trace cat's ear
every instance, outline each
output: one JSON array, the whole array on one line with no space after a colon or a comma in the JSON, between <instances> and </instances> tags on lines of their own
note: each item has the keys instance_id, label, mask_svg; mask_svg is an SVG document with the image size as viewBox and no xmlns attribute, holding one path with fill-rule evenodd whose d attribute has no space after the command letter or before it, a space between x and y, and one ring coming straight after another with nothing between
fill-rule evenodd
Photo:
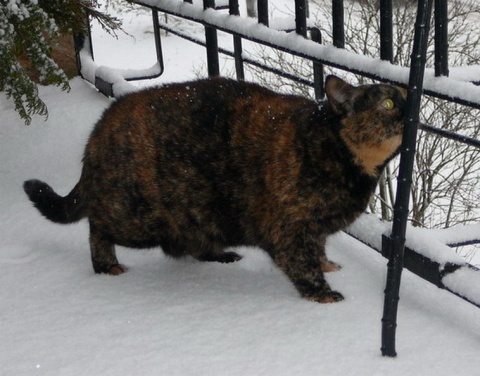
<instances>
[{"instance_id":1,"label":"cat's ear","mask_svg":"<svg viewBox=\"0 0 480 376\"><path fill-rule=\"evenodd\" d=\"M403 98L406 99L408 94L408 90L405 88L399 86L395 86L400 92Z\"/></svg>"},{"instance_id":2,"label":"cat's ear","mask_svg":"<svg viewBox=\"0 0 480 376\"><path fill-rule=\"evenodd\" d=\"M325 89L326 95L331 106L335 113L339 114L343 114L348 113L351 109L351 100L353 97L356 88L339 78L333 75L329 75L326 79L325 84Z\"/></svg>"}]
</instances>

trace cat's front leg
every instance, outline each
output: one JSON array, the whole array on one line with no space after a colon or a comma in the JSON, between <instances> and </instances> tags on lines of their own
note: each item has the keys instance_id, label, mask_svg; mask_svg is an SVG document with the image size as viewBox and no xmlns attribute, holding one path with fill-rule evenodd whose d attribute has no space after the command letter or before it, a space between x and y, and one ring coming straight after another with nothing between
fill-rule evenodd
<instances>
[{"instance_id":1,"label":"cat's front leg","mask_svg":"<svg viewBox=\"0 0 480 376\"><path fill-rule=\"evenodd\" d=\"M326 262L330 263L326 258L324 248L318 249L319 246L324 247L324 241L323 244L317 234L313 235L303 232L296 234L295 241L291 243L289 247L282 245L278 245L272 255L274 261L284 272L290 279L303 298L309 300L324 303L338 302L344 299L341 293L332 290L324 277L324 271L330 271Z\"/></svg>"}]
</instances>

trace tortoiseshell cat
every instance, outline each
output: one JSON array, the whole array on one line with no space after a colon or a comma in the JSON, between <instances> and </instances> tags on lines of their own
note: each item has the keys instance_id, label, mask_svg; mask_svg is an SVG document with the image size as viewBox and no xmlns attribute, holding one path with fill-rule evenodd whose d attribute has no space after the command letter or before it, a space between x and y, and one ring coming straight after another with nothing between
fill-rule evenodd
<instances>
[{"instance_id":1,"label":"tortoiseshell cat","mask_svg":"<svg viewBox=\"0 0 480 376\"><path fill-rule=\"evenodd\" d=\"M328 76L325 85L327 100L323 105L302 97L278 94L255 84L217 78L170 85L149 89L120 98L107 109L95 127L86 146L81 177L74 189L65 197L60 197L46 183L36 180L25 181L24 188L30 199L44 216L57 223L71 223L87 217L90 225L91 259L96 273L122 274L127 269L117 261L114 244L136 248L161 246L165 253L176 257L189 254L199 260L229 262L239 260L240 256L233 252L224 252L225 247L239 245L256 245L267 251L277 265L290 279L304 298L320 302L332 302L344 299L340 293L331 290L323 274L339 268L327 259L325 253L325 238L350 224L366 208L383 167L398 152L401 141L405 95L400 89L389 85L370 85L355 87L334 76Z\"/></svg>"}]
</instances>

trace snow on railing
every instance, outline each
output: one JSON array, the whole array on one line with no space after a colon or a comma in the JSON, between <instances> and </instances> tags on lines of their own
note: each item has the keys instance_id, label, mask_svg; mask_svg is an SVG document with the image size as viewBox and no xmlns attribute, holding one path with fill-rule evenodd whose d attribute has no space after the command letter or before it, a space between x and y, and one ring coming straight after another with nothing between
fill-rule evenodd
<instances>
[{"instance_id":1,"label":"snow on railing","mask_svg":"<svg viewBox=\"0 0 480 376\"><path fill-rule=\"evenodd\" d=\"M157 61L154 65L145 69L117 69L105 66L98 66L94 60L93 50L90 29L87 36L79 35L75 36L75 45L77 56L77 62L79 73L84 79L93 84L105 95L113 97L118 97L139 89L128 82L131 81L155 78L161 76L164 70L160 36L160 32L158 14L157 10L152 10L152 19L154 30L154 37Z\"/></svg>"},{"instance_id":2,"label":"snow on railing","mask_svg":"<svg viewBox=\"0 0 480 376\"><path fill-rule=\"evenodd\" d=\"M81 65L79 68L79 73L84 79L93 84L103 93L108 96L117 97L136 90L136 87L128 82L120 70L104 66L98 66L95 62L89 50L89 42L85 41L84 47L79 53L81 61Z\"/></svg>"},{"instance_id":3,"label":"snow on railing","mask_svg":"<svg viewBox=\"0 0 480 376\"><path fill-rule=\"evenodd\" d=\"M404 267L440 288L446 289L480 308L480 269L469 264L450 247L480 242L480 224L473 225L460 225L445 229L427 229L407 226L404 262ZM392 224L382 220L373 214L364 214L348 227L345 232L388 258L390 256L382 251L382 239L391 233Z\"/></svg>"}]
</instances>

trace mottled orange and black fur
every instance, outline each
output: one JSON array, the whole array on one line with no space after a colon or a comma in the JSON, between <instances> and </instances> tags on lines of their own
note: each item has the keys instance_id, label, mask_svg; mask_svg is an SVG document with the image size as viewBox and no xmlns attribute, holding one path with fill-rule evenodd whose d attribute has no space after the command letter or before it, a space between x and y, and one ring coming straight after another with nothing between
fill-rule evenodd
<instances>
[{"instance_id":1,"label":"mottled orange and black fur","mask_svg":"<svg viewBox=\"0 0 480 376\"><path fill-rule=\"evenodd\" d=\"M396 87L388 85L370 85L355 87L331 75L326 80L327 101L322 105L302 97L278 94L255 84L217 78L152 88L120 98L106 110L94 129L86 146L81 179L67 197L60 197L45 183L35 180L25 182L24 189L40 212L55 223L71 223L87 216L90 226L90 242L93 267L96 273L121 274L127 269L117 261L114 244L137 248L161 246L165 253L174 256L191 255L199 260L229 262L241 259L235 252L224 252L225 247L239 245L256 245L267 251L279 268L285 272L304 298L321 302L341 301L342 294L331 290L323 274L339 267L326 259L324 239L352 222L367 206L383 167L398 152L403 127L404 93Z\"/></svg>"}]
</instances>

